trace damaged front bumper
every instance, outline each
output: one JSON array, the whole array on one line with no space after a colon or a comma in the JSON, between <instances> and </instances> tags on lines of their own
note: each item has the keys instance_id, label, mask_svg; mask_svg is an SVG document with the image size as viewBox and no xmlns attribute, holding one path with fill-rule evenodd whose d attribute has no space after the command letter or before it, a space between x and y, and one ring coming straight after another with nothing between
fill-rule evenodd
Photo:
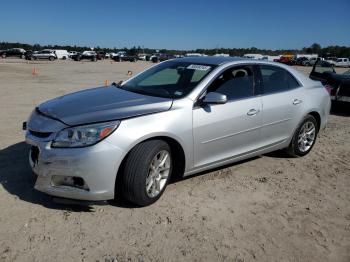
<instances>
[{"instance_id":1,"label":"damaged front bumper","mask_svg":"<svg viewBox=\"0 0 350 262\"><path fill-rule=\"evenodd\" d=\"M51 148L51 142L57 130L53 132L43 131L34 123L39 121L29 121L26 133L26 142L32 146L29 155L29 162L34 173L38 175L35 185L35 189L53 196L72 199L93 201L114 199L115 182L118 169L122 159L123 152L117 147L106 141L102 141L92 146L80 148ZM55 121L50 119L45 119L45 127L49 127L48 122Z\"/></svg>"}]
</instances>

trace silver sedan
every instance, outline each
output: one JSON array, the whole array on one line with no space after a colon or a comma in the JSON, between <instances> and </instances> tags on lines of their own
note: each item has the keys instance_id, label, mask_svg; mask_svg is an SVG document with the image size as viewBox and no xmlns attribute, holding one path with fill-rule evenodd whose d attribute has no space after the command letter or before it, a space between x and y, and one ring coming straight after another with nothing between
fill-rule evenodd
<instances>
[{"instance_id":1,"label":"silver sedan","mask_svg":"<svg viewBox=\"0 0 350 262\"><path fill-rule=\"evenodd\" d=\"M291 156L303 156L309 153L315 143L318 132L326 125L330 108L330 96L321 83L312 80L290 67L279 64L260 61L223 57L199 57L175 59L158 64L123 83L90 89L67 95L45 102L34 109L27 123L26 140L31 146L29 160L33 170L37 174L36 189L54 196L83 200L105 200L122 197L137 205L144 206L154 203L163 193L171 177L185 176L284 148Z\"/></svg>"}]
</instances>

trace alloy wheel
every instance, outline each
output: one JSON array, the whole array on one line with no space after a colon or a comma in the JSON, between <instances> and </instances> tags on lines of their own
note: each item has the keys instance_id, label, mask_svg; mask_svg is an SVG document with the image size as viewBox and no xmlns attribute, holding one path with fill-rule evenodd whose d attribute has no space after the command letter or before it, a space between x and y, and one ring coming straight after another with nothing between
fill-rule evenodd
<instances>
[{"instance_id":1,"label":"alloy wheel","mask_svg":"<svg viewBox=\"0 0 350 262\"><path fill-rule=\"evenodd\" d=\"M171 159L170 154L167 150L162 150L155 155L151 162L149 167L149 171L148 175L146 179L146 189L147 195L152 198L153 198L157 196L161 193L165 186L169 177L169 174L171 166Z\"/></svg>"},{"instance_id":2,"label":"alloy wheel","mask_svg":"<svg viewBox=\"0 0 350 262\"><path fill-rule=\"evenodd\" d=\"M309 121L308 121L304 123L299 132L298 139L298 146L299 150L303 153L307 152L312 146L315 140L316 134L316 128L313 122Z\"/></svg>"}]
</instances>

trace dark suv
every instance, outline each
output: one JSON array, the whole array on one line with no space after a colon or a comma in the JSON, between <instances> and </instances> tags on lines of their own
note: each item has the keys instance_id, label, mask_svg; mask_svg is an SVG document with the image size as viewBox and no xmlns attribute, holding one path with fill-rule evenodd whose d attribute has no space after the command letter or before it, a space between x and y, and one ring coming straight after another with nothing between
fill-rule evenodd
<instances>
[{"instance_id":1,"label":"dark suv","mask_svg":"<svg viewBox=\"0 0 350 262\"><path fill-rule=\"evenodd\" d=\"M97 61L97 53L94 51L85 51L82 53L78 53L74 55L71 56L71 60L72 59L76 61L86 60L95 61L93 62Z\"/></svg>"},{"instance_id":2,"label":"dark suv","mask_svg":"<svg viewBox=\"0 0 350 262\"><path fill-rule=\"evenodd\" d=\"M2 58L11 57L18 57L23 59L25 58L25 54L26 52L24 49L20 48L10 48L12 49L8 49L1 52L1 56Z\"/></svg>"}]
</instances>

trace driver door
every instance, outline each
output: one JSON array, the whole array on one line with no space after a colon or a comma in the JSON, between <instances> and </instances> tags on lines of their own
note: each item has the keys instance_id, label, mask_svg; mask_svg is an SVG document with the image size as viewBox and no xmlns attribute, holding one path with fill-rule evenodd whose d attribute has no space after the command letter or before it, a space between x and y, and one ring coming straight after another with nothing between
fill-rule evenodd
<instances>
[{"instance_id":1,"label":"driver door","mask_svg":"<svg viewBox=\"0 0 350 262\"><path fill-rule=\"evenodd\" d=\"M225 104L204 104L193 109L193 126L194 148L194 167L198 168L210 164L223 161L233 157L238 156L254 151L258 146L260 139L260 131L262 123L262 102L255 89L256 83L255 70L253 66L236 66L228 69L218 76L207 89L207 93L212 92L216 92L226 95L228 100Z\"/></svg>"}]
</instances>

